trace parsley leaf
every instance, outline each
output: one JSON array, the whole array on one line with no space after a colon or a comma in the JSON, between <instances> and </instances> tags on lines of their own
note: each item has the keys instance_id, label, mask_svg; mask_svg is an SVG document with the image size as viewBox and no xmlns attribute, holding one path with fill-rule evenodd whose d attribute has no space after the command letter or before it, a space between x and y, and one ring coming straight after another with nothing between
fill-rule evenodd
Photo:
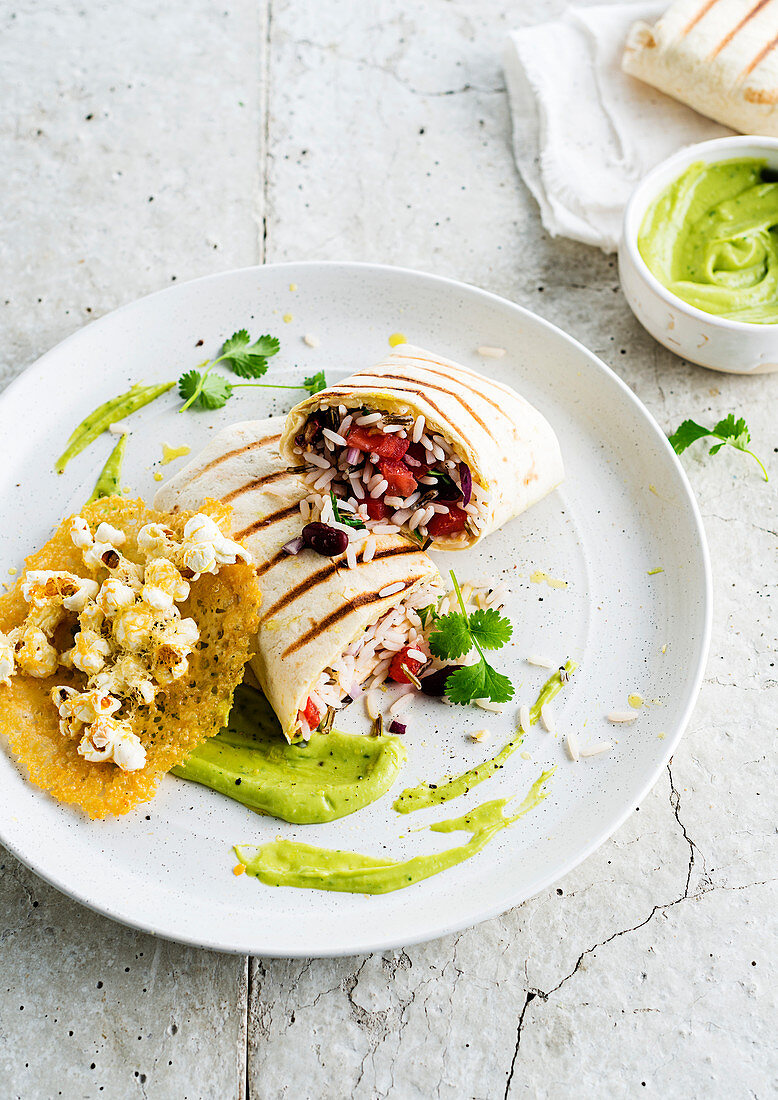
<instances>
[{"instance_id":1,"label":"parsley leaf","mask_svg":"<svg viewBox=\"0 0 778 1100\"><path fill-rule=\"evenodd\" d=\"M765 481L769 480L766 468L759 458L746 446L750 441L750 433L743 418L737 418L731 413L718 422L712 429L708 429L690 419L685 420L674 433L669 436L669 442L680 456L693 442L706 437L718 440L709 450L710 455L716 454L725 444L752 456L761 468Z\"/></svg>"},{"instance_id":2,"label":"parsley leaf","mask_svg":"<svg viewBox=\"0 0 778 1100\"><path fill-rule=\"evenodd\" d=\"M483 658L476 664L460 668L451 673L446 680L445 692L453 703L464 705L476 699L487 698L496 703L508 702L513 697L514 689L509 677L495 671Z\"/></svg>"},{"instance_id":3,"label":"parsley leaf","mask_svg":"<svg viewBox=\"0 0 778 1100\"><path fill-rule=\"evenodd\" d=\"M438 658L451 661L463 656L475 648L479 657L479 661L452 671L445 680L445 692L449 699L456 704L464 704L486 697L497 703L507 702L513 697L514 688L509 678L495 670L485 659L483 649L500 649L512 636L512 623L495 609L480 609L468 614L455 573L450 572L461 610L437 617L431 607L422 612L432 611L435 628L428 639L431 652Z\"/></svg>"},{"instance_id":4,"label":"parsley leaf","mask_svg":"<svg viewBox=\"0 0 778 1100\"><path fill-rule=\"evenodd\" d=\"M247 330L243 329L235 333L224 343L219 356L214 362L224 361L229 364L234 373L244 378L258 378L264 375L268 367L268 359L278 353L280 346L279 339L267 335L261 336L252 344Z\"/></svg>"},{"instance_id":5,"label":"parsley leaf","mask_svg":"<svg viewBox=\"0 0 778 1100\"><path fill-rule=\"evenodd\" d=\"M304 388L312 395L313 395L325 389L327 385L324 372L325 371L321 370L304 380Z\"/></svg>"},{"instance_id":6,"label":"parsley leaf","mask_svg":"<svg viewBox=\"0 0 778 1100\"><path fill-rule=\"evenodd\" d=\"M215 409L223 407L231 395L233 387L226 379L219 375L202 374L199 370L190 370L182 375L178 384L179 395L188 402L184 407L196 406L207 409Z\"/></svg>"}]
</instances>

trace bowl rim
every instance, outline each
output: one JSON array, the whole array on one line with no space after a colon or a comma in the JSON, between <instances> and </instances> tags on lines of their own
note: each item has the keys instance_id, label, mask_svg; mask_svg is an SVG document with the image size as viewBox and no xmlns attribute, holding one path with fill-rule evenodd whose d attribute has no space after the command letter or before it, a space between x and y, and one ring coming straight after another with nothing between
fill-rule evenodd
<instances>
[{"instance_id":1,"label":"bowl rim","mask_svg":"<svg viewBox=\"0 0 778 1100\"><path fill-rule=\"evenodd\" d=\"M715 164L726 157L706 155L731 150L735 153L744 147L755 146L763 148L778 159L778 139L760 135L741 135L737 134L713 139L685 146L653 167L636 186L625 207L622 225L621 247L628 255L639 275L663 301L691 318L731 332L771 335L772 325L734 320L704 311L688 303L667 289L651 271L640 253L637 242L641 225L648 206L658 193L657 178L666 174L669 170L678 169L678 176L684 168L700 160Z\"/></svg>"}]
</instances>

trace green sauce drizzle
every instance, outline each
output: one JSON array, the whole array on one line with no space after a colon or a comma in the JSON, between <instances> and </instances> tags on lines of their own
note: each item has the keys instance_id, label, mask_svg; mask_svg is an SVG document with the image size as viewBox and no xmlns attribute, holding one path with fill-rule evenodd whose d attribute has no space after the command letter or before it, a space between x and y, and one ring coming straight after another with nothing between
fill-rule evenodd
<instances>
[{"instance_id":1,"label":"green sauce drizzle","mask_svg":"<svg viewBox=\"0 0 778 1100\"><path fill-rule=\"evenodd\" d=\"M503 767L505 762L523 742L523 733L519 733L505 745L497 755L457 776L437 784L423 783L416 787L411 787L402 791L393 804L393 808L400 813L408 813L457 798L490 777ZM564 683L560 671L556 671L544 684L530 712L530 722L535 725L540 717L541 707L555 697L562 688ZM576 661L568 660L563 667L569 676L577 667Z\"/></svg>"},{"instance_id":2,"label":"green sauce drizzle","mask_svg":"<svg viewBox=\"0 0 778 1100\"><path fill-rule=\"evenodd\" d=\"M87 502L91 503L99 499L119 493L121 470L126 445L127 433L123 433L113 449L98 478L93 491Z\"/></svg>"},{"instance_id":3,"label":"green sauce drizzle","mask_svg":"<svg viewBox=\"0 0 778 1100\"><path fill-rule=\"evenodd\" d=\"M66 449L57 461L55 468L58 474L63 473L70 460L80 453L112 424L122 419L148 404L173 387L175 382L151 386L134 385L129 391L101 405L91 413L78 425L69 438Z\"/></svg>"},{"instance_id":4,"label":"green sauce drizzle","mask_svg":"<svg viewBox=\"0 0 778 1100\"><path fill-rule=\"evenodd\" d=\"M567 675L564 680L559 670L552 674L541 689L535 703L530 710L530 721L533 725L537 723L540 717L542 707L554 699L561 690L568 677L574 673L578 664L572 660L568 660L563 667Z\"/></svg>"},{"instance_id":5,"label":"green sauce drizzle","mask_svg":"<svg viewBox=\"0 0 778 1100\"><path fill-rule=\"evenodd\" d=\"M353 893L380 894L404 888L456 865L478 853L503 829L511 825L533 809L548 795L544 786L554 772L553 768L536 779L515 814L506 817L503 811L510 799L503 798L483 803L463 816L439 822L429 826L432 831L443 833L462 831L472 834L469 842L442 852L417 856L404 861L385 860L357 853L317 847L289 840L275 840L259 846L238 844L234 850L247 872L267 885L304 888Z\"/></svg>"},{"instance_id":6,"label":"green sauce drizzle","mask_svg":"<svg viewBox=\"0 0 778 1100\"><path fill-rule=\"evenodd\" d=\"M256 812L298 824L324 823L350 814L374 802L391 787L407 757L401 740L388 736L371 738L334 731L329 734L313 734L308 742L290 746L283 737L278 720L262 694L244 685L238 688L226 728L215 737L198 746L183 765L172 769L173 774L202 784L242 803Z\"/></svg>"}]
</instances>

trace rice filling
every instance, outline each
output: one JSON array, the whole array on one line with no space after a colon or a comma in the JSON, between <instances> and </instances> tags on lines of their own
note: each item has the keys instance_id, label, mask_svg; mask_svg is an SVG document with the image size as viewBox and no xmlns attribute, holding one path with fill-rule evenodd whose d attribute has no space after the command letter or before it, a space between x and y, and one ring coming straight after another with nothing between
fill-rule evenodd
<instances>
[{"instance_id":1,"label":"rice filling","mask_svg":"<svg viewBox=\"0 0 778 1100\"><path fill-rule=\"evenodd\" d=\"M414 680L430 660L424 636L424 627L419 610L435 602L440 590L426 586L413 592L374 624L367 627L357 639L348 646L340 658L322 672L308 696L305 707L298 712L297 723L299 732L306 741L315 730L329 730L334 713L345 708L355 699L383 684L388 679L407 685L409 691L415 691Z\"/></svg>"},{"instance_id":2,"label":"rice filling","mask_svg":"<svg viewBox=\"0 0 778 1100\"><path fill-rule=\"evenodd\" d=\"M363 408L349 409L343 404L316 409L295 438L294 454L299 459L300 473L310 493L299 505L303 522L320 521L345 532L354 547L366 547L370 533L410 533L424 545L438 539L453 547L467 545L471 538L480 536L489 519L489 493L473 476L471 470L443 435L428 430L424 415L392 414Z\"/></svg>"}]
</instances>

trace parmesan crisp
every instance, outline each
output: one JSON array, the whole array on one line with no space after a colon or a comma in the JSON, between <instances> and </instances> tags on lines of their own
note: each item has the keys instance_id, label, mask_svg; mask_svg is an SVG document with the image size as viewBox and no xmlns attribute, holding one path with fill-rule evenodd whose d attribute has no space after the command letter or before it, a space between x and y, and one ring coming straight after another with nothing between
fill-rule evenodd
<instances>
[{"instance_id":1,"label":"parmesan crisp","mask_svg":"<svg viewBox=\"0 0 778 1100\"><path fill-rule=\"evenodd\" d=\"M242 678L258 623L261 598L253 566L239 561L192 581L189 598L180 605L181 614L196 620L200 637L189 659L188 672L159 692L150 706L129 702L126 709L133 729L146 749L146 765L138 771L125 771L111 763L91 763L78 753L76 742L60 733L57 709L48 697L52 687L64 684L83 691L86 675L60 666L52 676L40 680L17 669L9 686L0 686L0 730L31 781L61 801L78 806L93 818L123 814L153 797L162 775L185 760L195 746L219 732L227 719L235 688ZM81 577L94 576L84 564L80 550L71 543L69 516L45 545L27 559L25 571L10 592L0 597L0 631L6 632L23 622L29 608L21 592L26 570L67 570ZM161 523L180 537L191 512L171 514L150 509L140 500L131 501L113 496L88 504L80 512L93 530L102 520L123 531L128 538L121 550L126 557L141 564L144 559L136 544L139 530L148 523ZM231 508L209 500L200 510L221 525L230 518Z\"/></svg>"}]
</instances>

